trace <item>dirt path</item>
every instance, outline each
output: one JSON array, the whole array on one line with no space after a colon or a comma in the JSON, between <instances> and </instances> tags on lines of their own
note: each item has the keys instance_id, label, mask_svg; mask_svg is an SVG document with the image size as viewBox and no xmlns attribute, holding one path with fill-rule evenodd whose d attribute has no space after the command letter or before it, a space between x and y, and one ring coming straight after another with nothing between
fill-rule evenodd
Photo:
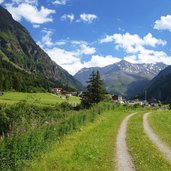
<instances>
[{"instance_id":1,"label":"dirt path","mask_svg":"<svg viewBox=\"0 0 171 171\"><path fill-rule=\"evenodd\" d=\"M171 148L168 146L163 142L161 140L155 133L150 126L148 122L148 115L151 113L146 113L145 115L144 113L143 122L145 132L153 143L157 146L160 151L160 152L164 154L167 160L171 162Z\"/></svg>"},{"instance_id":2,"label":"dirt path","mask_svg":"<svg viewBox=\"0 0 171 171\"><path fill-rule=\"evenodd\" d=\"M122 122L118 133L116 145L116 150L117 168L118 171L135 171L135 169L134 165L132 161L132 157L130 155L128 151L128 148L126 142L126 138L127 124L129 119L134 115L136 114L134 113L132 114L131 114L125 118Z\"/></svg>"}]
</instances>

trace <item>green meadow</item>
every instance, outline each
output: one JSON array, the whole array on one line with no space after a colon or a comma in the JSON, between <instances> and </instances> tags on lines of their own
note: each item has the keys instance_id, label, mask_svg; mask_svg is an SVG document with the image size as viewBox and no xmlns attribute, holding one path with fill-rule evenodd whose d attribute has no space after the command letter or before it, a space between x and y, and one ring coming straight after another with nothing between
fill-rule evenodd
<instances>
[{"instance_id":1,"label":"green meadow","mask_svg":"<svg viewBox=\"0 0 171 171\"><path fill-rule=\"evenodd\" d=\"M25 170L42 171L47 171L56 170L60 171L67 170L76 170L83 171L81 170L90 171L96 170L103 171L109 171L115 168L114 156L112 155L116 152L115 142L117 134L117 131L123 118L129 113L125 111L123 111L120 107L120 111L116 109L117 110L112 110L104 112L96 121L85 126L81 127L81 129L77 132L72 133L72 134L67 136L58 143L55 143L50 151L42 155L37 159L31 163L31 167Z\"/></svg>"},{"instance_id":2,"label":"green meadow","mask_svg":"<svg viewBox=\"0 0 171 171\"><path fill-rule=\"evenodd\" d=\"M65 96L61 95L57 95L49 93L30 93L12 92L4 92L4 95L2 96L0 96L0 103L13 104L20 102L26 102L33 103L41 105L54 105L58 103L65 102L67 102L75 104L75 103L78 104L80 103L80 98L78 97L72 96L67 99Z\"/></svg>"},{"instance_id":3,"label":"green meadow","mask_svg":"<svg viewBox=\"0 0 171 171\"><path fill-rule=\"evenodd\" d=\"M144 131L143 124L143 117L144 113L151 111L148 119L150 125L163 141L171 147L171 111L141 106L134 106L114 104L110 102L104 102L94 105L89 109L83 109L79 110L67 102L67 99L62 99L62 97L46 93L23 93L7 92L1 98L2 103L0 103L0 132L1 136L0 141L0 170L5 171L16 171L20 170L31 171L61 171L65 170L88 171L106 171L117 170L116 151L116 141L119 128L123 119L128 115L137 112L128 122L126 141L129 152L132 157L136 170L143 171L167 171L171 170L171 163L168 162L157 148L151 141ZM79 103L79 99L75 97L69 99L69 103Z\"/></svg>"},{"instance_id":4,"label":"green meadow","mask_svg":"<svg viewBox=\"0 0 171 171\"><path fill-rule=\"evenodd\" d=\"M171 147L171 111L169 110L167 111L160 111L153 113L149 115L149 123L150 125L153 129L156 134L157 132L157 134L160 138L163 141L168 145Z\"/></svg>"},{"instance_id":5,"label":"green meadow","mask_svg":"<svg viewBox=\"0 0 171 171\"><path fill-rule=\"evenodd\" d=\"M130 153L133 159L136 170L143 171L170 171L171 169L171 164L165 160L165 159L163 156L155 146L149 139L145 133L144 134L143 123L143 116L144 112L141 112L136 115L132 117L128 124L127 137L127 143L129 150Z\"/></svg>"}]
</instances>

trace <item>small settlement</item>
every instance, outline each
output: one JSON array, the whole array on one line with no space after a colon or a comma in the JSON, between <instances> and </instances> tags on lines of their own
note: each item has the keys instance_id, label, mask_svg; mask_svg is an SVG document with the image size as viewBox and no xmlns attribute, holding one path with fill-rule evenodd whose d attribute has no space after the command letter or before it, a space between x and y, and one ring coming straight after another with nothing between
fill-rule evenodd
<instances>
[{"instance_id":1,"label":"small settlement","mask_svg":"<svg viewBox=\"0 0 171 171\"><path fill-rule=\"evenodd\" d=\"M114 103L124 104L135 105L140 105L151 106L155 106L155 107L159 106L160 101L159 103L159 101L155 99L151 99L147 101L148 100L142 100L136 99L128 100L124 99L121 95L112 95L112 99Z\"/></svg>"},{"instance_id":2,"label":"small settlement","mask_svg":"<svg viewBox=\"0 0 171 171\"><path fill-rule=\"evenodd\" d=\"M81 96L82 92L83 91L77 92L69 92L65 90L62 88L53 88L52 91L54 94L60 95L64 95L69 97L72 96Z\"/></svg>"},{"instance_id":3,"label":"small settlement","mask_svg":"<svg viewBox=\"0 0 171 171\"><path fill-rule=\"evenodd\" d=\"M121 95L115 95L117 94L111 95L108 94L111 98L113 102L114 103L123 104L134 105L138 105L153 106L159 106L159 101L155 100L157 99L147 100L149 101L145 100L141 100L137 99L128 100L124 99ZM63 95L67 97L76 96L80 97L82 95L82 91L78 92L69 92L65 90L62 88L53 88L52 91L55 94L59 95ZM0 96L1 94L3 92L0 92Z\"/></svg>"}]
</instances>

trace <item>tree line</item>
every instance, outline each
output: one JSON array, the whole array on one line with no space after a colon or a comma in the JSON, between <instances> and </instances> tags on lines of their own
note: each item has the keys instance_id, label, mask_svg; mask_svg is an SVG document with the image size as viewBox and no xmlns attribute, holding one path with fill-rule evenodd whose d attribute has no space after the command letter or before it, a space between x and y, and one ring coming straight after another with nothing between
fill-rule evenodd
<instances>
[{"instance_id":1,"label":"tree line","mask_svg":"<svg viewBox=\"0 0 171 171\"><path fill-rule=\"evenodd\" d=\"M51 88L56 87L60 87L65 88L65 86L61 83L57 81L51 80L48 79L42 76L27 72L18 68L17 68L11 64L7 61L3 60L0 60L0 90L2 91L6 91L13 90L21 92L41 92L50 91Z\"/></svg>"}]
</instances>

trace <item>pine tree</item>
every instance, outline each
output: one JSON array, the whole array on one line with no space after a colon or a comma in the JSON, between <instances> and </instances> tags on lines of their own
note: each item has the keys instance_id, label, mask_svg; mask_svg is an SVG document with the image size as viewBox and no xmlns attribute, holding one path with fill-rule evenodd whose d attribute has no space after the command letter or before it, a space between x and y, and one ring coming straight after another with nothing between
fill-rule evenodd
<instances>
[{"instance_id":1,"label":"pine tree","mask_svg":"<svg viewBox=\"0 0 171 171\"><path fill-rule=\"evenodd\" d=\"M96 72L96 73L93 71L90 76L89 81L87 81L88 85L87 86L87 90L83 93L81 101L82 106L85 108L89 108L92 104L96 103L100 103L99 102L104 100L105 96L105 91L103 87L103 81L101 80L99 71Z\"/></svg>"}]
</instances>

